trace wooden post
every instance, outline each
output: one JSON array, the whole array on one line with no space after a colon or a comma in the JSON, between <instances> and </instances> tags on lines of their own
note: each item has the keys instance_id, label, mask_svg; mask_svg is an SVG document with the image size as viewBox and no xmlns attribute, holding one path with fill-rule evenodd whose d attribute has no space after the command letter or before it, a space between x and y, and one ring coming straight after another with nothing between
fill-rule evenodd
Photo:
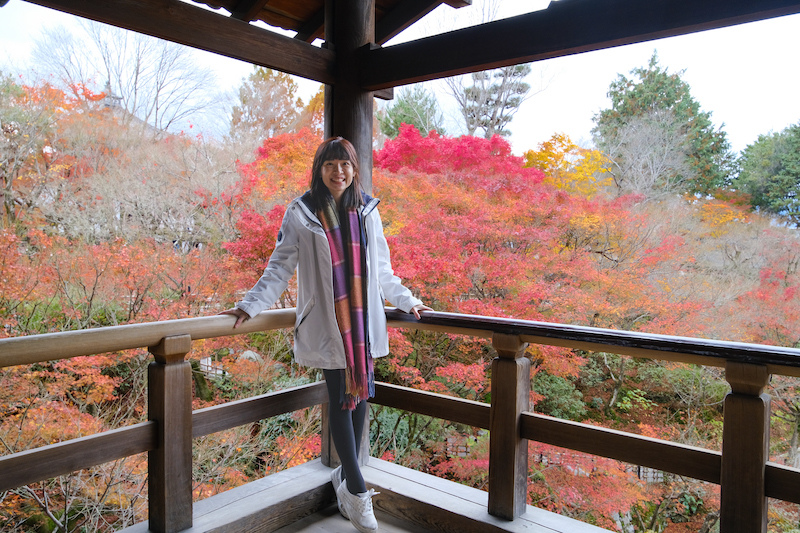
<instances>
[{"instance_id":1,"label":"wooden post","mask_svg":"<svg viewBox=\"0 0 800 533\"><path fill-rule=\"evenodd\" d=\"M770 395L762 393L770 378L766 366L744 363L726 362L726 378L732 389L724 401L724 420L722 454L720 527L721 533L766 533L768 504L765 494L765 464L769 456Z\"/></svg>"},{"instance_id":2,"label":"wooden post","mask_svg":"<svg viewBox=\"0 0 800 533\"><path fill-rule=\"evenodd\" d=\"M324 466L335 467L341 464L341 462L330 434L328 409L330 404L326 403L321 405L321 461ZM362 466L368 464L369 454L369 408L367 408L364 415L367 419L364 424L364 430L359 448L359 464Z\"/></svg>"},{"instance_id":3,"label":"wooden post","mask_svg":"<svg viewBox=\"0 0 800 533\"><path fill-rule=\"evenodd\" d=\"M155 360L148 368L149 385L148 390L149 420L158 422L158 447L148 453L149 532L170 533L190 528L192 524L192 427L191 365L183 359L191 348L191 335L167 336L158 344L148 348Z\"/></svg>"},{"instance_id":4,"label":"wooden post","mask_svg":"<svg viewBox=\"0 0 800 533\"><path fill-rule=\"evenodd\" d=\"M360 85L360 49L373 45L375 38L375 0L325 0L325 47L336 51L336 80L334 85L326 85L324 96L324 137L340 136L352 142L359 156L359 174L362 186L368 194L372 194L372 146L373 92L363 90ZM329 435L327 406L323 405L322 422L322 463L333 467L339 464L339 459ZM367 419L359 452L359 463L365 465L369 455L369 423Z\"/></svg>"},{"instance_id":5,"label":"wooden post","mask_svg":"<svg viewBox=\"0 0 800 533\"><path fill-rule=\"evenodd\" d=\"M525 512L527 495L528 459L527 440L520 437L521 412L529 410L530 376L530 361L524 356L527 344L522 342L519 336L494 333L492 343L499 356L492 361L491 392L489 485L488 512L497 517L512 520Z\"/></svg>"},{"instance_id":6,"label":"wooden post","mask_svg":"<svg viewBox=\"0 0 800 533\"><path fill-rule=\"evenodd\" d=\"M360 85L360 64L359 53L362 48L372 46L375 38L375 0L326 0L325 33L326 45L336 52L336 81L334 86L326 86L324 107L325 111L325 137L341 136L352 142L359 156L360 177L363 188L367 193L372 194L372 162L373 96L372 92L363 90Z\"/></svg>"}]
</instances>

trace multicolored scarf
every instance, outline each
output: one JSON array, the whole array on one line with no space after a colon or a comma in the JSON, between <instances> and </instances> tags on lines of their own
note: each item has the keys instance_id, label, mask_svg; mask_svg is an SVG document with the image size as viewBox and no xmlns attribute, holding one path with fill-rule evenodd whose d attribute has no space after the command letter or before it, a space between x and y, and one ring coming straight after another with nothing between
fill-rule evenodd
<instances>
[{"instance_id":1,"label":"multicolored scarf","mask_svg":"<svg viewBox=\"0 0 800 533\"><path fill-rule=\"evenodd\" d=\"M374 395L374 377L373 362L368 348L366 295L367 291L365 237L363 221L357 209L348 209L340 215L332 197L328 196L327 202L318 210L317 215L325 231L329 244L332 262L334 302L337 324L343 341L347 367L342 371L343 387L342 409L353 410L359 402Z\"/></svg>"}]
</instances>

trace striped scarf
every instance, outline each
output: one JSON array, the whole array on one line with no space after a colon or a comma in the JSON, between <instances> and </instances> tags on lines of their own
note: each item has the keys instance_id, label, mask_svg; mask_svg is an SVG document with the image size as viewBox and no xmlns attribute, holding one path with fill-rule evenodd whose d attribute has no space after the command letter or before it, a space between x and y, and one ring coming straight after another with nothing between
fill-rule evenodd
<instances>
[{"instance_id":1,"label":"striped scarf","mask_svg":"<svg viewBox=\"0 0 800 533\"><path fill-rule=\"evenodd\" d=\"M374 395L374 378L373 361L368 349L366 296L367 292L365 238L363 221L357 209L348 209L341 220L332 196L328 196L327 201L318 211L317 215L328 239L332 262L334 302L337 324L343 341L347 367L342 372L343 386L342 410L353 410L358 403Z\"/></svg>"}]
</instances>

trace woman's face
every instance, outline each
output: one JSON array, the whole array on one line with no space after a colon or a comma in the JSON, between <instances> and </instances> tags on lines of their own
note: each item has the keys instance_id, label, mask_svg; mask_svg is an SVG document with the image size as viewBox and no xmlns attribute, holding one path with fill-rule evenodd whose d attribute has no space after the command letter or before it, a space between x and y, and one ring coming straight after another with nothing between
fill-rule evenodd
<instances>
[{"instance_id":1,"label":"woman's face","mask_svg":"<svg viewBox=\"0 0 800 533\"><path fill-rule=\"evenodd\" d=\"M352 184L354 176L354 170L353 166L349 160L327 160L323 162L321 171L323 182L326 186L337 203L347 188Z\"/></svg>"}]
</instances>

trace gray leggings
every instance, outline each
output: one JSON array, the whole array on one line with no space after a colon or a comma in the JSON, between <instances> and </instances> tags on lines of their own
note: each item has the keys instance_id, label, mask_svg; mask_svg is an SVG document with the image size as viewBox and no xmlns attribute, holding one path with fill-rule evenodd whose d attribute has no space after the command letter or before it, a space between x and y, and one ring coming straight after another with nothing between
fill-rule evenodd
<instances>
[{"instance_id":1,"label":"gray leggings","mask_svg":"<svg viewBox=\"0 0 800 533\"><path fill-rule=\"evenodd\" d=\"M366 419L367 401L361 401L353 411L343 410L341 400L343 396L342 389L341 370L323 370L329 397L329 428L333 442L342 464L343 476L346 480L348 492L355 494L367 491L366 486L359 468L358 456Z\"/></svg>"}]
</instances>

